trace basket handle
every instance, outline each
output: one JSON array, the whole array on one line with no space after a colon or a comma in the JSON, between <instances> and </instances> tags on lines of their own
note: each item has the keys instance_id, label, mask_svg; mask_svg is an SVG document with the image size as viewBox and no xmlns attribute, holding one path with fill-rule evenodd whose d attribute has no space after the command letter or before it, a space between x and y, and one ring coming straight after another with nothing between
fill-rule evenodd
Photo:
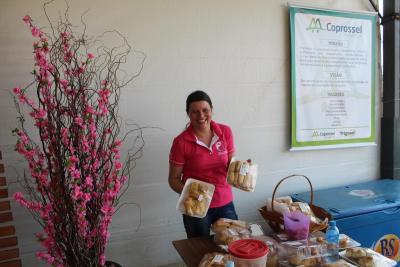
<instances>
[{"instance_id":1,"label":"basket handle","mask_svg":"<svg viewBox=\"0 0 400 267\"><path fill-rule=\"evenodd\" d=\"M274 201L276 192L278 187L283 181L292 177L299 176L300 176L306 179L310 187L310 193L311 191L310 198L310 204L313 204L313 187L311 182L307 176L299 174L294 174L285 177L281 179L275 187L273 192L271 204L271 211L274 211Z\"/></svg>"}]
</instances>

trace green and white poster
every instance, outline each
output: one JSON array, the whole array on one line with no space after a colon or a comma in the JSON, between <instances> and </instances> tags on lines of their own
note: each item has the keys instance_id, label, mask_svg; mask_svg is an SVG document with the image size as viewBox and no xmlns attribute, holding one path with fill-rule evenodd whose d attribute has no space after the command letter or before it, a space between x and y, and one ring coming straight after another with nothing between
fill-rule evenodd
<instances>
[{"instance_id":1,"label":"green and white poster","mask_svg":"<svg viewBox=\"0 0 400 267\"><path fill-rule=\"evenodd\" d=\"M375 144L375 97L376 75L376 15L372 13L341 12L330 10L322 10L290 6L291 53L291 150L298 150L370 145Z\"/></svg>"}]
</instances>

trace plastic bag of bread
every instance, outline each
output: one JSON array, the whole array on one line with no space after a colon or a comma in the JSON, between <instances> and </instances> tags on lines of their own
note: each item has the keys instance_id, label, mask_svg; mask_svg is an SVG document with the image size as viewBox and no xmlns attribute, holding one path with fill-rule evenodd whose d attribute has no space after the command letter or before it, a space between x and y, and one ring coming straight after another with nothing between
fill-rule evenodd
<instances>
[{"instance_id":1,"label":"plastic bag of bread","mask_svg":"<svg viewBox=\"0 0 400 267\"><path fill-rule=\"evenodd\" d=\"M228 170L227 179L228 183L237 188L249 192L253 192L255 188L258 172L258 165L252 163L250 159L248 160L237 160L233 158L230 163Z\"/></svg>"},{"instance_id":2,"label":"plastic bag of bread","mask_svg":"<svg viewBox=\"0 0 400 267\"><path fill-rule=\"evenodd\" d=\"M310 207L311 206L307 203L303 202L293 202L290 196L283 196L285 197L274 198L273 203L273 210L283 215L288 212L299 211L306 215L310 217L311 229L313 225L327 225L328 221L328 219L322 220L316 216L315 215ZM266 207L268 211L272 211L272 198L268 198L266 203Z\"/></svg>"},{"instance_id":3,"label":"plastic bag of bread","mask_svg":"<svg viewBox=\"0 0 400 267\"><path fill-rule=\"evenodd\" d=\"M213 184L208 183L198 180L192 178L188 178L185 184L182 192L179 199L176 208L182 213L191 216L201 218L205 217L207 213L215 188Z\"/></svg>"},{"instance_id":4,"label":"plastic bag of bread","mask_svg":"<svg viewBox=\"0 0 400 267\"><path fill-rule=\"evenodd\" d=\"M280 213L280 214L284 214L286 212L290 211L289 207L290 207L293 202L291 197L289 196L284 196L282 197L275 197L274 200L274 211L276 211ZM266 207L268 211L272 211L272 199L271 197L267 199L266 203ZM278 210L278 206L280 206L282 207L282 211L280 211Z\"/></svg>"},{"instance_id":5,"label":"plastic bag of bread","mask_svg":"<svg viewBox=\"0 0 400 267\"><path fill-rule=\"evenodd\" d=\"M221 245L228 245L234 241L245 238L249 238L251 234L250 225L244 221L227 219L225 218L221 218L212 224L212 231L215 233L214 238L214 243Z\"/></svg>"},{"instance_id":6,"label":"plastic bag of bread","mask_svg":"<svg viewBox=\"0 0 400 267\"><path fill-rule=\"evenodd\" d=\"M199 264L199 267L225 267L227 262L228 261L232 261L232 257L228 254L216 253L208 253L204 255Z\"/></svg>"},{"instance_id":7,"label":"plastic bag of bread","mask_svg":"<svg viewBox=\"0 0 400 267\"><path fill-rule=\"evenodd\" d=\"M239 230L245 229L250 230L250 226L247 222L240 220L236 220L225 218L220 218L212 224L211 229L212 229L214 233L216 233L227 228L229 228Z\"/></svg>"}]
</instances>

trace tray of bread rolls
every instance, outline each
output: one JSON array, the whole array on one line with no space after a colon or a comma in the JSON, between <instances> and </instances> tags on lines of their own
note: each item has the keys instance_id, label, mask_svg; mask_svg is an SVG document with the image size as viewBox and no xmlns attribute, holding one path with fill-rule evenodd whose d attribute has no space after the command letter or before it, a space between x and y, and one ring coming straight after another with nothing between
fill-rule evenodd
<instances>
[{"instance_id":1,"label":"tray of bread rolls","mask_svg":"<svg viewBox=\"0 0 400 267\"><path fill-rule=\"evenodd\" d=\"M192 178L188 178L186 181L183 189L177 204L176 209L180 211L180 212L189 216L195 217L202 218L206 215L211 202L212 197L214 193L215 187L213 184L208 183Z\"/></svg>"},{"instance_id":2,"label":"tray of bread rolls","mask_svg":"<svg viewBox=\"0 0 400 267\"><path fill-rule=\"evenodd\" d=\"M308 240L298 240L294 241L288 241L280 243L281 251L280 255L280 259L281 265L286 266L295 266L316 267L321 266L326 262L327 256L329 256L327 249L327 245L311 242Z\"/></svg>"},{"instance_id":3,"label":"tray of bread rolls","mask_svg":"<svg viewBox=\"0 0 400 267\"><path fill-rule=\"evenodd\" d=\"M396 266L397 262L384 256L377 252L373 250L368 248L358 247L348 248L340 252L339 255L345 260L357 266L362 267L387 267Z\"/></svg>"}]
</instances>

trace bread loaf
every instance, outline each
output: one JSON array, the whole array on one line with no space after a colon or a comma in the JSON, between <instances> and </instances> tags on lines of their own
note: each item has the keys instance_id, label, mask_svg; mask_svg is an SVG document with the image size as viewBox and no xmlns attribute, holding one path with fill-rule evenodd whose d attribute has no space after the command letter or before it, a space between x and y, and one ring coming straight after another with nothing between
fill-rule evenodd
<instances>
[{"instance_id":1,"label":"bread loaf","mask_svg":"<svg viewBox=\"0 0 400 267\"><path fill-rule=\"evenodd\" d=\"M254 191L255 182L256 176L256 170L255 172L257 166L252 164L250 160L246 161L240 160L233 160L230 164L228 170L227 179L228 183L237 188L247 191Z\"/></svg>"}]
</instances>

